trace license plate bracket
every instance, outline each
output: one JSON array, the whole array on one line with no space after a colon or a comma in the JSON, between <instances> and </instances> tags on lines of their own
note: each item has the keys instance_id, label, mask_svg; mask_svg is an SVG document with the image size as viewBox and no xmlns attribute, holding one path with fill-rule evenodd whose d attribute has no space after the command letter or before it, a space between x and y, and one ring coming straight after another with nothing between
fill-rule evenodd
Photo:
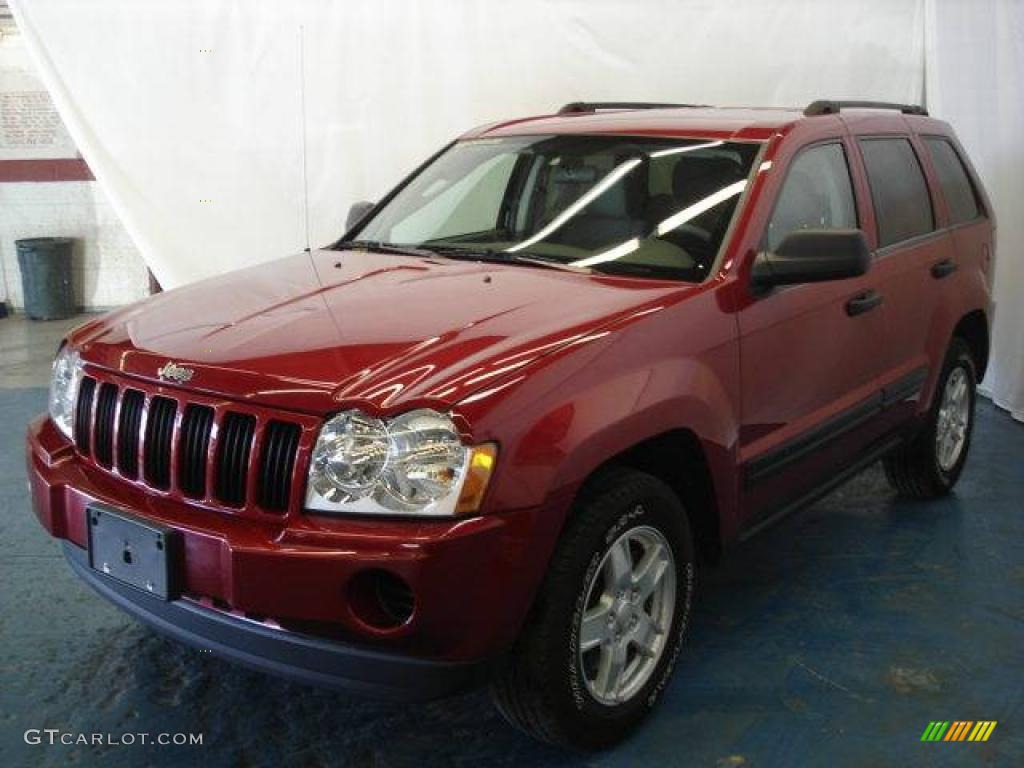
<instances>
[{"instance_id":1,"label":"license plate bracket","mask_svg":"<svg viewBox=\"0 0 1024 768\"><path fill-rule=\"evenodd\" d=\"M164 600L170 600L177 596L176 574L181 545L181 534L177 530L133 517L106 507L94 505L87 507L89 567L120 582Z\"/></svg>"}]
</instances>

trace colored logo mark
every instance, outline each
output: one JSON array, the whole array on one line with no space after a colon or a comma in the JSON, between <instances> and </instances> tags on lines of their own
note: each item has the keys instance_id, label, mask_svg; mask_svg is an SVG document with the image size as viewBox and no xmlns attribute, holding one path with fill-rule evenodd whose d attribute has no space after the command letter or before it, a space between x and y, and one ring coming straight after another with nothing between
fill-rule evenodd
<instances>
[{"instance_id":1,"label":"colored logo mark","mask_svg":"<svg viewBox=\"0 0 1024 768\"><path fill-rule=\"evenodd\" d=\"M998 721L932 721L928 726L921 737L921 741L974 741L981 742L988 741Z\"/></svg>"}]
</instances>

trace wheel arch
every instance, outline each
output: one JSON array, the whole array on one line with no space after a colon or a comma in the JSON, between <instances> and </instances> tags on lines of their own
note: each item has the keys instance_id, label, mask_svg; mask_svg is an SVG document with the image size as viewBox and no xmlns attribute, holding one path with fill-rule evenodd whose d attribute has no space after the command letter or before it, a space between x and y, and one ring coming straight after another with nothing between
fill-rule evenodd
<instances>
[{"instance_id":1,"label":"wheel arch","mask_svg":"<svg viewBox=\"0 0 1024 768\"><path fill-rule=\"evenodd\" d=\"M962 338L970 349L975 365L977 378L979 382L983 379L988 365L990 349L989 328L987 315L983 310L977 309L968 313L961 318L955 327L952 336Z\"/></svg>"},{"instance_id":2,"label":"wheel arch","mask_svg":"<svg viewBox=\"0 0 1024 768\"><path fill-rule=\"evenodd\" d=\"M647 438L607 460L594 471L591 476L611 467L624 467L647 473L665 482L676 494L685 506L698 555L705 562L717 562L721 555L722 547L721 521L715 491L714 478L700 440L691 429L677 428Z\"/></svg>"}]
</instances>

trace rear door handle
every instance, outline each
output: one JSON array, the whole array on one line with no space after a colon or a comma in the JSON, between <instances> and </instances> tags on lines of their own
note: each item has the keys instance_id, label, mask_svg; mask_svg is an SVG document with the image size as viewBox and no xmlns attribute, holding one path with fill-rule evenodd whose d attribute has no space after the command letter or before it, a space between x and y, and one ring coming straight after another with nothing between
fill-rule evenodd
<instances>
[{"instance_id":1,"label":"rear door handle","mask_svg":"<svg viewBox=\"0 0 1024 768\"><path fill-rule=\"evenodd\" d=\"M945 259L932 265L930 271L934 279L941 279L948 276L957 270L958 266L950 259Z\"/></svg>"},{"instance_id":2,"label":"rear door handle","mask_svg":"<svg viewBox=\"0 0 1024 768\"><path fill-rule=\"evenodd\" d=\"M865 313L879 306L883 303L883 296L873 289L860 294L847 302L845 306L846 312L851 317Z\"/></svg>"}]
</instances>

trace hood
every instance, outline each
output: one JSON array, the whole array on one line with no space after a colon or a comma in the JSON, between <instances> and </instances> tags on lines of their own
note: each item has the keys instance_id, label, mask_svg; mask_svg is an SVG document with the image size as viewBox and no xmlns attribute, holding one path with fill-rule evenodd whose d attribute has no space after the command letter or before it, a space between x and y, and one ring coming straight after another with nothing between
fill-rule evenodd
<instances>
[{"instance_id":1,"label":"hood","mask_svg":"<svg viewBox=\"0 0 1024 768\"><path fill-rule=\"evenodd\" d=\"M363 405L382 412L414 405L450 406L478 390L498 384L533 361L688 286L661 282L572 273L520 265L503 265L352 251L314 251L257 266L163 293L89 323L70 337L87 363L132 376L159 381L158 371L169 362L193 370L186 387L240 400L314 413L336 411L340 404Z\"/></svg>"}]
</instances>

